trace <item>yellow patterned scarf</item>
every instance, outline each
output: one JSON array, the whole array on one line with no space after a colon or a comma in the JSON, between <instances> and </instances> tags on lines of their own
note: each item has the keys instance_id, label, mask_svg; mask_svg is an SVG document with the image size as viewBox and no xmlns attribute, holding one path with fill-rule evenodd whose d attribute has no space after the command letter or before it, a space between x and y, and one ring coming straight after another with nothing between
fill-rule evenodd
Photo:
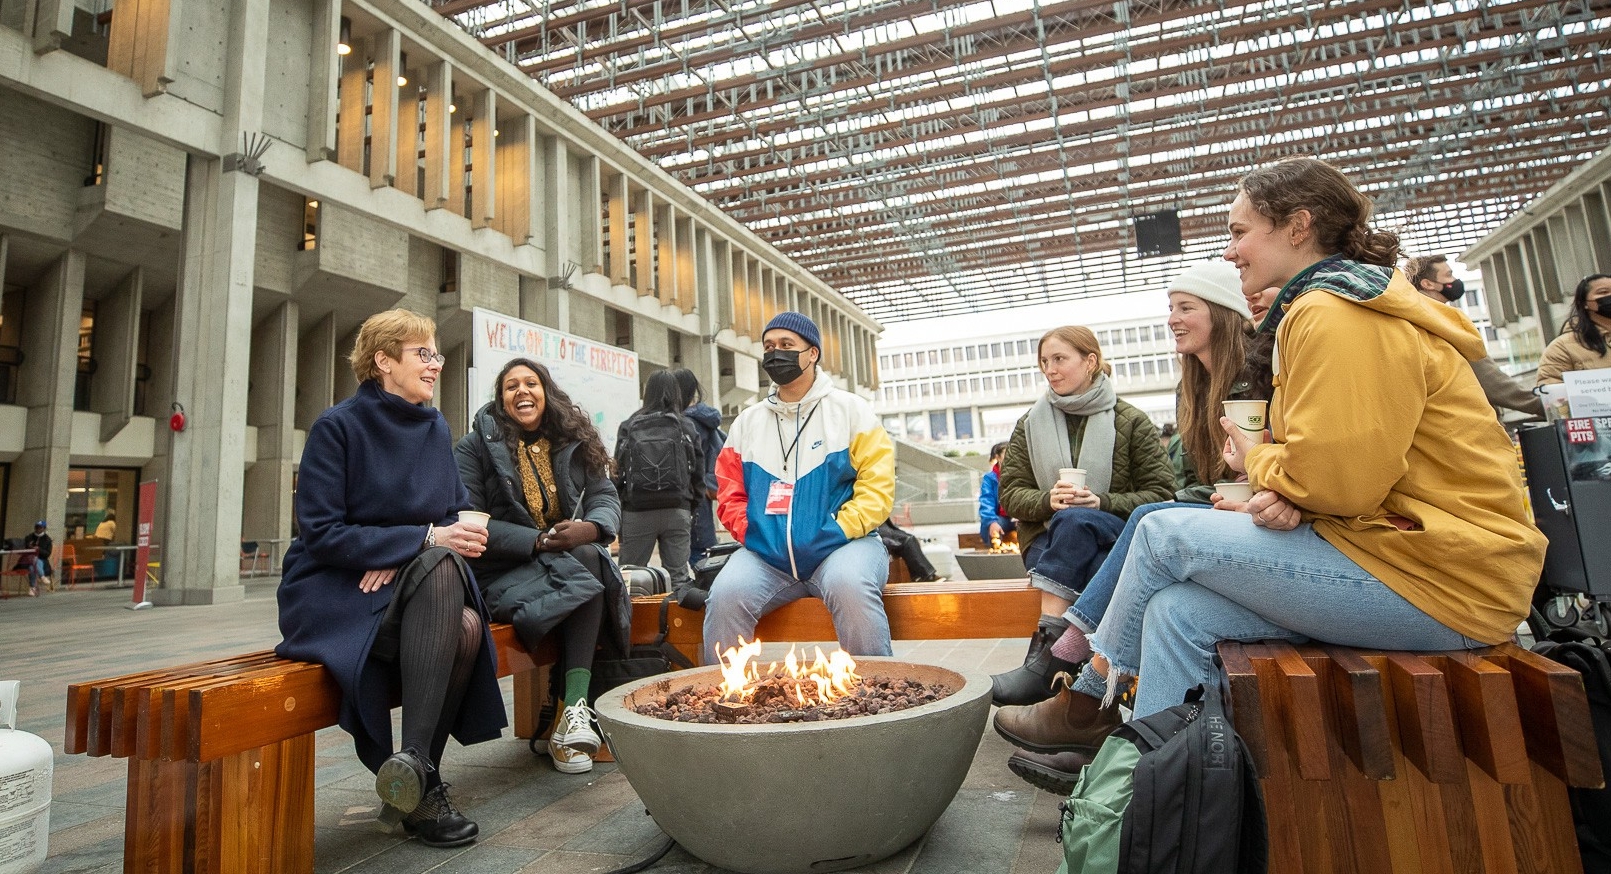
<instances>
[{"instance_id":1,"label":"yellow patterned scarf","mask_svg":"<svg viewBox=\"0 0 1611 874\"><path fill-rule=\"evenodd\" d=\"M522 443L516 461L521 479L523 492L529 511L542 529L550 528L563 518L552 463L549 440L541 437L530 443Z\"/></svg>"}]
</instances>

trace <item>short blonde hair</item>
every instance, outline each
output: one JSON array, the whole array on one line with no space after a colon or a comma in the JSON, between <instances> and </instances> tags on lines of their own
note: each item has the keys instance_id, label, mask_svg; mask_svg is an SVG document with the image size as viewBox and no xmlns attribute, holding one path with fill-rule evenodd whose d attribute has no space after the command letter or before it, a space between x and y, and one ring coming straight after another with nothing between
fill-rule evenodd
<instances>
[{"instance_id":1,"label":"short blonde hair","mask_svg":"<svg viewBox=\"0 0 1611 874\"><path fill-rule=\"evenodd\" d=\"M411 340L423 340L435 337L435 324L433 319L405 309L393 309L370 316L360 327L350 359L353 372L360 383L380 377L374 358L376 352L383 352L390 358L400 360L404 343Z\"/></svg>"}]
</instances>

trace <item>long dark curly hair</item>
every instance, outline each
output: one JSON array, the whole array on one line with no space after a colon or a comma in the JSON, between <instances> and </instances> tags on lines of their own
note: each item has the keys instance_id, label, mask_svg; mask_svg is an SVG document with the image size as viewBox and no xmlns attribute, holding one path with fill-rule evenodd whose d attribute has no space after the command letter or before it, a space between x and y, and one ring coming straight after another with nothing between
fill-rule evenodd
<instances>
[{"instance_id":1,"label":"long dark curly hair","mask_svg":"<svg viewBox=\"0 0 1611 874\"><path fill-rule=\"evenodd\" d=\"M490 412L499 432L490 436L504 440L513 458L518 454L523 433L520 425L511 418L504 408L502 396L504 382L511 370L523 366L531 369L537 376L543 388L545 399L544 409L538 423L537 434L548 439L555 449L573 442L580 444L577 450L587 470L594 475L609 475L612 462L598 431L585 411L573 402L566 392L558 386L546 366L527 358L516 358L507 362L497 374L493 386L494 390Z\"/></svg>"},{"instance_id":2,"label":"long dark curly hair","mask_svg":"<svg viewBox=\"0 0 1611 874\"><path fill-rule=\"evenodd\" d=\"M1601 355L1607 354L1607 334L1592 320L1586 297L1592 284L1598 280L1611 278L1611 274L1596 273L1583 278L1575 287L1572 304L1572 314L1561 333L1572 332L1583 346Z\"/></svg>"}]
</instances>

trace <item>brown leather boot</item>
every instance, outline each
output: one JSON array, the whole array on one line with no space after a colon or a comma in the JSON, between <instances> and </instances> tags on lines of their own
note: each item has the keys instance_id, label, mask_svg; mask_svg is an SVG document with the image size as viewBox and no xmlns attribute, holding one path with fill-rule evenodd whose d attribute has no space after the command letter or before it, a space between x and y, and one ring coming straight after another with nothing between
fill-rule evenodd
<instances>
[{"instance_id":1,"label":"brown leather boot","mask_svg":"<svg viewBox=\"0 0 1611 874\"><path fill-rule=\"evenodd\" d=\"M1118 706L1103 708L1100 699L1075 691L1063 684L1055 697L1034 705L1001 708L995 715L994 726L997 733L1017 746L1032 752L1047 754L1077 752L1094 756L1105 738L1122 723Z\"/></svg>"},{"instance_id":2,"label":"brown leather boot","mask_svg":"<svg viewBox=\"0 0 1611 874\"><path fill-rule=\"evenodd\" d=\"M1083 768L1091 763L1092 757L1081 753L1069 752L1047 755L1020 749L1015 751L1007 762L1009 770L1037 788L1061 796L1071 795Z\"/></svg>"}]
</instances>

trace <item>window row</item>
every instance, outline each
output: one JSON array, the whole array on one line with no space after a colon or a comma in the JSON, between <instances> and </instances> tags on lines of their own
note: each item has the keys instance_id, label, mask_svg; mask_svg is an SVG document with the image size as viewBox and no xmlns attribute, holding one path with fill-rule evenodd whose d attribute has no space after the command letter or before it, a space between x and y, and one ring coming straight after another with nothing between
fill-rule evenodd
<instances>
[{"instance_id":1,"label":"window row","mask_svg":"<svg viewBox=\"0 0 1611 874\"><path fill-rule=\"evenodd\" d=\"M970 377L884 385L879 389L880 399L886 402L898 402L931 398L956 398L1002 391L1040 390L1046 384L1037 369ZM1121 385L1134 380L1149 381L1161 378L1175 379L1180 375L1176 356L1164 355L1111 362L1114 378Z\"/></svg>"},{"instance_id":2,"label":"window row","mask_svg":"<svg viewBox=\"0 0 1611 874\"><path fill-rule=\"evenodd\" d=\"M971 361L1020 360L1034 356L1037 342L1035 338L1018 339L972 345L886 354L879 356L880 369L886 371ZM1103 350L1121 349L1131 345L1172 339L1166 324L1099 330L1095 332L1099 344Z\"/></svg>"}]
</instances>

